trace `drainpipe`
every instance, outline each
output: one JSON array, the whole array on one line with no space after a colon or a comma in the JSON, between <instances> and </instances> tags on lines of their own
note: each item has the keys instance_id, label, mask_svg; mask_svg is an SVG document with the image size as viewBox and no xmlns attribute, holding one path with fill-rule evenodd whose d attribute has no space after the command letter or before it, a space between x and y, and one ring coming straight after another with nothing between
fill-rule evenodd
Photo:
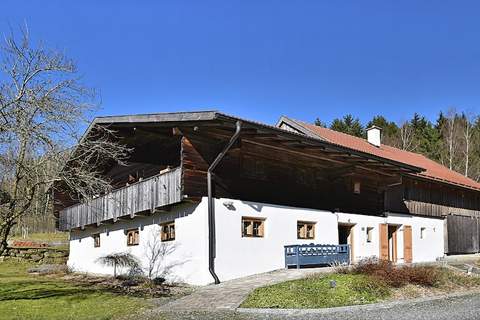
<instances>
[{"instance_id":1,"label":"drainpipe","mask_svg":"<svg viewBox=\"0 0 480 320\"><path fill-rule=\"evenodd\" d=\"M208 169L207 174L208 203L208 229L209 245L208 249L209 259L209 271L213 278L214 278L215 284L219 284L220 280L215 272L215 264L214 262L216 254L215 224L214 191L213 176L213 172L217 166L228 152L229 150L238 139L240 135L241 127L242 123L238 120L236 123L236 130L228 143L224 148L217 156Z\"/></svg>"}]
</instances>

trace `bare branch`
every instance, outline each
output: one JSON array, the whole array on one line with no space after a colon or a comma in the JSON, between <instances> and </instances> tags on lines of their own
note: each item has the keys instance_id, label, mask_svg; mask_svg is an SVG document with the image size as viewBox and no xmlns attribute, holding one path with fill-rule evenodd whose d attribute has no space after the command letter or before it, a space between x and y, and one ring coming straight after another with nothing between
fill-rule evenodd
<instances>
[{"instance_id":1,"label":"bare branch","mask_svg":"<svg viewBox=\"0 0 480 320\"><path fill-rule=\"evenodd\" d=\"M30 40L28 30L23 28L21 38L17 40L13 33L5 39L5 44L1 47L2 61L0 69L4 74L3 80L0 84L0 170L1 174L0 191L0 255L5 249L7 236L13 225L23 216L32 210L33 205L40 199L45 199L51 188L76 197L87 197L109 190L110 184L102 174L102 168L112 162L124 163L130 150L124 146L119 144L115 132L107 127L94 127L89 136L81 140L79 134L89 123L89 115L97 108L95 91L82 85L76 71L75 64L61 52L44 48L41 44L33 45ZM74 144L79 144L72 152Z\"/></svg>"}]
</instances>

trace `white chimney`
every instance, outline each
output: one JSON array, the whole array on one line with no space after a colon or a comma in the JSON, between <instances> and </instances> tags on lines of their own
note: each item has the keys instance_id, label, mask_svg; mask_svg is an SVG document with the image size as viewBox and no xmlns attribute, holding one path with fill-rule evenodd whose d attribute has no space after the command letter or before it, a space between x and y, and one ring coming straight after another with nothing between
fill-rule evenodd
<instances>
[{"instance_id":1,"label":"white chimney","mask_svg":"<svg viewBox=\"0 0 480 320\"><path fill-rule=\"evenodd\" d=\"M376 126L373 126L367 129L367 141L371 144L377 147L380 147L381 145L381 128Z\"/></svg>"}]
</instances>

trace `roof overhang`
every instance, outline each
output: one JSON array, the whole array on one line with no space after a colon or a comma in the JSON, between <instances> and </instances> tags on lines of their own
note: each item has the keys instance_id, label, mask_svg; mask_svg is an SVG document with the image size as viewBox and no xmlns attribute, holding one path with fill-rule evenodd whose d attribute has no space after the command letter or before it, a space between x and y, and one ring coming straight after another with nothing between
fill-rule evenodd
<instances>
[{"instance_id":1,"label":"roof overhang","mask_svg":"<svg viewBox=\"0 0 480 320\"><path fill-rule=\"evenodd\" d=\"M218 136L228 138L234 130L237 121L242 121L242 140L247 140L259 144L286 149L297 152L314 155L318 157L324 156L329 161L341 163L355 164L361 167L369 168L369 170L388 171L399 173L421 173L422 168L380 157L345 147L323 140L316 136L297 133L289 131L273 126L232 116L215 111L198 111L196 112L183 112L129 115L99 117L95 118L86 131L82 139L86 137L95 125L106 125L114 127L157 126L200 127L206 126ZM323 155L318 155L319 151Z\"/></svg>"}]
</instances>

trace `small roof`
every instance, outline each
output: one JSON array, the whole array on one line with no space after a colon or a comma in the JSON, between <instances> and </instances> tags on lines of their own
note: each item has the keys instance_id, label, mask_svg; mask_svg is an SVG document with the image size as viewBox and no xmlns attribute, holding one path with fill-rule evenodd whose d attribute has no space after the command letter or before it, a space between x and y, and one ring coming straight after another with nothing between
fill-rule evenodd
<instances>
[{"instance_id":1,"label":"small roof","mask_svg":"<svg viewBox=\"0 0 480 320\"><path fill-rule=\"evenodd\" d=\"M285 117L281 117L277 125L279 127L282 123L286 123L299 132L336 144L380 157L389 159L406 164L423 168L423 172L414 174L419 177L476 190L480 190L480 183L479 183L436 162L420 154L403 150L383 144L379 147L373 146L365 139L353 136L322 127Z\"/></svg>"}]
</instances>

